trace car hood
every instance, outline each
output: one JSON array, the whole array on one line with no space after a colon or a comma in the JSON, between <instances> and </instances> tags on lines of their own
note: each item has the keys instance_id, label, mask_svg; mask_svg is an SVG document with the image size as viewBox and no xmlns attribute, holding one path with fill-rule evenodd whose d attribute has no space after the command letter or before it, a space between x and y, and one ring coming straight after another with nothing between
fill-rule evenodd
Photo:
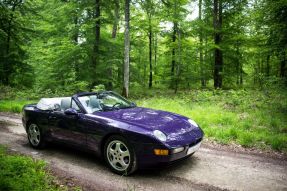
<instances>
[{"instance_id":1,"label":"car hood","mask_svg":"<svg viewBox=\"0 0 287 191\"><path fill-rule=\"evenodd\" d=\"M141 127L148 131L159 130L166 134L169 142L178 142L178 140L185 140L189 143L190 141L195 140L202 137L202 131L197 127L193 126L188 122L188 118L180 115L164 111L145 108L139 107L134 108L122 109L112 111L102 112L95 112L93 115L104 117L116 120Z\"/></svg>"}]
</instances>

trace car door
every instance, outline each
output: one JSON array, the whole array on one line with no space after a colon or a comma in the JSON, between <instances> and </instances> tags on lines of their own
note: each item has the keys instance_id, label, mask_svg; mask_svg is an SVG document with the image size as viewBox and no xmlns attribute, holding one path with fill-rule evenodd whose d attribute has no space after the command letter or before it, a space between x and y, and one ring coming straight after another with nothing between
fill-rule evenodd
<instances>
[{"instance_id":1,"label":"car door","mask_svg":"<svg viewBox=\"0 0 287 191\"><path fill-rule=\"evenodd\" d=\"M78 111L78 115L68 115L63 111L52 111L49 117L49 124L51 128L51 136L58 141L59 141L77 146L85 146L86 144L86 136L83 130L83 121L81 118L82 114L83 115L79 109L79 108L75 102L72 99L70 108L74 108Z\"/></svg>"}]
</instances>

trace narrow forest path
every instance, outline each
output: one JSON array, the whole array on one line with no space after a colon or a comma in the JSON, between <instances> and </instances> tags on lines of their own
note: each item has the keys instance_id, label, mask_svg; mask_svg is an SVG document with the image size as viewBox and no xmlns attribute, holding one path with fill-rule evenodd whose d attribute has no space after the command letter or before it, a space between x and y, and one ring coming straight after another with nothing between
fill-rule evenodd
<instances>
[{"instance_id":1,"label":"narrow forest path","mask_svg":"<svg viewBox=\"0 0 287 191\"><path fill-rule=\"evenodd\" d=\"M211 147L210 145L204 144L194 156L183 162L177 165L159 170L153 170L139 171L128 177L122 177L111 173L102 160L97 158L93 155L59 145L51 146L44 150L34 150L29 146L24 129L22 126L20 116L15 115L6 115L2 113L0 116L0 144L7 145L9 149L23 154L32 156L33 158L40 159L47 161L51 169L60 177L75 183L81 186L86 190L162 190L166 191L170 190L174 190L178 191L183 190L258 190L262 191L267 190L287 190L287 162L285 158L268 157L258 154L253 154Z\"/></svg>"}]
</instances>

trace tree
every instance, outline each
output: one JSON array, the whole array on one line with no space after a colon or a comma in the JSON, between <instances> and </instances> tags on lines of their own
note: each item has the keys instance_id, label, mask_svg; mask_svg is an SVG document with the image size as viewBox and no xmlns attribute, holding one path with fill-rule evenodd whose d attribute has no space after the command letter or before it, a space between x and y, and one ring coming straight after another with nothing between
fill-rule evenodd
<instances>
[{"instance_id":1,"label":"tree","mask_svg":"<svg viewBox=\"0 0 287 191\"><path fill-rule=\"evenodd\" d=\"M222 82L223 62L223 58L222 51L220 48L221 41L222 35L221 36L222 22L222 0L213 0L214 5L213 6L213 10L214 38L215 49L214 50L214 87L217 88L221 88L222 86Z\"/></svg>"},{"instance_id":2,"label":"tree","mask_svg":"<svg viewBox=\"0 0 287 191\"><path fill-rule=\"evenodd\" d=\"M129 60L130 42L130 36L129 31L130 25L129 27L130 15L130 0L125 0L125 29L124 36L125 34L124 43L124 68L123 85L123 93L122 91L123 96L128 97L129 95Z\"/></svg>"},{"instance_id":3,"label":"tree","mask_svg":"<svg viewBox=\"0 0 287 191\"><path fill-rule=\"evenodd\" d=\"M116 39L118 28L120 17L119 13L120 9L120 4L119 0L113 0L114 10L112 14L113 20L112 32L111 36L114 42ZM112 90L113 88L113 64L114 63L110 62L108 67L108 71L107 74L109 76L108 85L107 83L107 88L108 90ZM117 50L113 47L111 47L111 52L115 52ZM116 58L114 54L112 57L115 58Z\"/></svg>"},{"instance_id":4,"label":"tree","mask_svg":"<svg viewBox=\"0 0 287 191\"><path fill-rule=\"evenodd\" d=\"M203 58L203 34L202 27L200 27L199 35L199 56L200 70L201 82L201 86L204 87L206 86L206 81L204 73ZM202 25L202 0L199 0L198 7L199 7L198 10L199 8L199 13L198 17L200 22L200 26Z\"/></svg>"},{"instance_id":5,"label":"tree","mask_svg":"<svg viewBox=\"0 0 287 191\"><path fill-rule=\"evenodd\" d=\"M29 18L27 12L34 10L34 5L30 2L25 3L21 0L8 0L6 1L0 1L0 47L1 45L0 54L0 84L8 85L13 86L18 86L31 87L33 81L32 77L33 73L33 69L23 60L27 57L27 53L25 50L25 43L29 42L30 39L29 35L33 35L33 30L32 30L27 18Z\"/></svg>"},{"instance_id":6,"label":"tree","mask_svg":"<svg viewBox=\"0 0 287 191\"><path fill-rule=\"evenodd\" d=\"M95 0L95 10L94 14L95 20L95 39L93 48L92 65L94 72L92 73L93 85L97 84L96 83L97 74L97 65L99 64L99 60L100 54L99 55L100 37L100 27L101 23L100 16L101 16L100 11L101 10L100 5L101 1L99 0Z\"/></svg>"}]
</instances>

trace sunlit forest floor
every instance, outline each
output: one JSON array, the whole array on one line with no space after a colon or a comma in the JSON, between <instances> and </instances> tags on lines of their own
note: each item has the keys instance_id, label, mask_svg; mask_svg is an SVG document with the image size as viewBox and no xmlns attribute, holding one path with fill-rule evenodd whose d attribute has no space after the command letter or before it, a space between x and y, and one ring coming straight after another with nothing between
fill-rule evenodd
<instances>
[{"instance_id":1,"label":"sunlit forest floor","mask_svg":"<svg viewBox=\"0 0 287 191\"><path fill-rule=\"evenodd\" d=\"M136 102L138 106L164 110L180 114L194 119L203 129L207 138L211 139L223 144L228 144L232 143L239 144L245 147L254 147L262 149L273 149L287 153L287 91L266 90L198 90L180 91L176 94L172 91L151 89L153 90L131 90L132 94L130 99ZM30 100L17 99L13 100L0 100L0 111L20 112L24 104L37 102L37 99Z\"/></svg>"}]
</instances>

